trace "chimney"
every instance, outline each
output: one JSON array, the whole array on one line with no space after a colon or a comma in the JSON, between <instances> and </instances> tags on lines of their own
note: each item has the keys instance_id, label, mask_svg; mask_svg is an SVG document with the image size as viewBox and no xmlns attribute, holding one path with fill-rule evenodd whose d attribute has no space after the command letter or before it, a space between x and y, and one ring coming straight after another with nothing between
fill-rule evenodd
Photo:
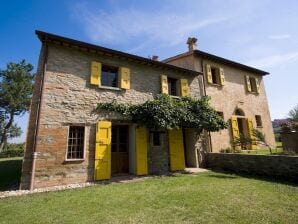
<instances>
[{"instance_id":1,"label":"chimney","mask_svg":"<svg viewBox=\"0 0 298 224\"><path fill-rule=\"evenodd\" d=\"M153 61L158 61L159 56L155 55L153 55L152 58Z\"/></svg>"},{"instance_id":2,"label":"chimney","mask_svg":"<svg viewBox=\"0 0 298 224\"><path fill-rule=\"evenodd\" d=\"M197 42L197 38L193 37L189 37L187 41L189 52L190 52L197 49L197 45L196 42Z\"/></svg>"}]
</instances>

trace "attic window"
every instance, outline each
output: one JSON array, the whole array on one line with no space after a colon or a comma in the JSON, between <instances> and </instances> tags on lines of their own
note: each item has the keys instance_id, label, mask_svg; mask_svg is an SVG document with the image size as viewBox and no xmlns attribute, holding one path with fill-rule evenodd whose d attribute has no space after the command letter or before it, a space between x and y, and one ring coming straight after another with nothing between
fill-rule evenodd
<instances>
[{"instance_id":1,"label":"attic window","mask_svg":"<svg viewBox=\"0 0 298 224\"><path fill-rule=\"evenodd\" d=\"M249 79L251 87L251 92L257 93L255 92L257 92L257 88L256 79L253 77L249 77Z\"/></svg>"}]
</instances>

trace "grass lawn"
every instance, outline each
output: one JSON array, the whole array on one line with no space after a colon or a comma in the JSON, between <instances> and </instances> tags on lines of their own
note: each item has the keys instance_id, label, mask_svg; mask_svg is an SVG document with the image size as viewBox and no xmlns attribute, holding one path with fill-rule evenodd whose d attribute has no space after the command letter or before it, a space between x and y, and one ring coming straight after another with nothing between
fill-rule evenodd
<instances>
[{"instance_id":1,"label":"grass lawn","mask_svg":"<svg viewBox=\"0 0 298 224\"><path fill-rule=\"evenodd\" d=\"M0 158L0 191L2 191L12 189L16 189L18 188L21 175L22 159L22 157L16 157L12 158Z\"/></svg>"},{"instance_id":2,"label":"grass lawn","mask_svg":"<svg viewBox=\"0 0 298 224\"><path fill-rule=\"evenodd\" d=\"M184 175L180 174L170 177L156 177L133 183L100 185L88 188L38 194L27 196L8 198L0 200L0 223L152 223L249 223L288 223L298 223L298 187L294 185L278 183L268 181L242 177L235 175L208 172L195 175Z\"/></svg>"},{"instance_id":3,"label":"grass lawn","mask_svg":"<svg viewBox=\"0 0 298 224\"><path fill-rule=\"evenodd\" d=\"M269 155L270 153L269 149L260 149L256 150L242 150L241 153L246 154L256 154ZM282 154L283 152L282 143L280 142L276 142L276 148L274 149L272 149L272 154Z\"/></svg>"}]
</instances>

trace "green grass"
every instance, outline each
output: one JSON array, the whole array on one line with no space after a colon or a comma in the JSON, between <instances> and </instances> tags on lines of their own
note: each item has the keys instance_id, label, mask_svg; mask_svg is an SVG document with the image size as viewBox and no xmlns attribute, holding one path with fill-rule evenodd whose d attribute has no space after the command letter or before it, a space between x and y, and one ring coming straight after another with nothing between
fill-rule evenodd
<instances>
[{"instance_id":1,"label":"green grass","mask_svg":"<svg viewBox=\"0 0 298 224\"><path fill-rule=\"evenodd\" d=\"M88 188L38 194L4 199L0 200L0 223L153 223L246 223L250 224L279 223L298 223L298 186L242 177L235 175L208 172L195 175L177 175L170 177L157 177L134 183L100 185Z\"/></svg>"},{"instance_id":2,"label":"green grass","mask_svg":"<svg viewBox=\"0 0 298 224\"><path fill-rule=\"evenodd\" d=\"M256 150L242 150L241 153L244 154L254 154L269 155L270 153L269 149L260 149ZM274 148L276 149L272 149L272 154L281 154L283 153L283 149L281 148Z\"/></svg>"},{"instance_id":3,"label":"green grass","mask_svg":"<svg viewBox=\"0 0 298 224\"><path fill-rule=\"evenodd\" d=\"M17 189L19 185L20 181L21 173L22 161L22 157L15 157L13 158L0 158L0 191L8 190L13 189Z\"/></svg>"}]
</instances>

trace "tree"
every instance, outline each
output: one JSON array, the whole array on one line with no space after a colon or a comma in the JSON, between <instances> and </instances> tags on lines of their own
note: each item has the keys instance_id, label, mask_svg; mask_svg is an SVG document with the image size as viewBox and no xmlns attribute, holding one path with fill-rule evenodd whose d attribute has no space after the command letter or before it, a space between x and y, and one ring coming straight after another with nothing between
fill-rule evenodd
<instances>
[{"instance_id":1,"label":"tree","mask_svg":"<svg viewBox=\"0 0 298 224\"><path fill-rule=\"evenodd\" d=\"M290 110L289 114L288 114L291 121L294 122L298 122L298 104L291 110Z\"/></svg>"},{"instance_id":2,"label":"tree","mask_svg":"<svg viewBox=\"0 0 298 224\"><path fill-rule=\"evenodd\" d=\"M20 61L22 62L16 63L8 63L6 70L0 70L0 113L2 120L0 135L0 152L6 147L8 138L20 135L20 129L13 122L15 116L23 115L27 111L29 110L32 95L34 76L34 74L32 74L33 66L24 60Z\"/></svg>"}]
</instances>

